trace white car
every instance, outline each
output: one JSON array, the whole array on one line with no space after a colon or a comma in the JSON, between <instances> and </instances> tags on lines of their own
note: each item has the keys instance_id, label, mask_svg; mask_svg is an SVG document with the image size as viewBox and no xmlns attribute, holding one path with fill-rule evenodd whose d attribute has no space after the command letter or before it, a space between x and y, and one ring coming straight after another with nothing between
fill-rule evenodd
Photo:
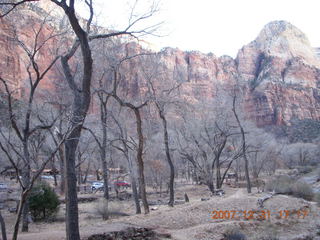
<instances>
[{"instance_id":1,"label":"white car","mask_svg":"<svg viewBox=\"0 0 320 240\"><path fill-rule=\"evenodd\" d=\"M54 180L54 177L52 176L43 175L42 174L41 179L51 180Z\"/></svg>"},{"instance_id":2,"label":"white car","mask_svg":"<svg viewBox=\"0 0 320 240\"><path fill-rule=\"evenodd\" d=\"M3 183L0 183L0 191L3 190L7 190L8 188L7 184Z\"/></svg>"},{"instance_id":3,"label":"white car","mask_svg":"<svg viewBox=\"0 0 320 240\"><path fill-rule=\"evenodd\" d=\"M93 182L91 186L91 190L93 191L98 190L102 190L104 186L104 183L102 182Z\"/></svg>"}]
</instances>

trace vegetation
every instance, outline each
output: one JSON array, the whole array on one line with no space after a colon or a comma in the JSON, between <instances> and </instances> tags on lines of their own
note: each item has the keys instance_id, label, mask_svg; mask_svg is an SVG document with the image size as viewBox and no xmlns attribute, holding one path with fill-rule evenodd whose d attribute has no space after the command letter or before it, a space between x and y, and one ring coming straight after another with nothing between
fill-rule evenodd
<instances>
[{"instance_id":1,"label":"vegetation","mask_svg":"<svg viewBox=\"0 0 320 240\"><path fill-rule=\"evenodd\" d=\"M310 201L311 200L313 199L314 195L313 191L310 185L307 183L303 181L296 181L292 186L292 193L294 196L302 198Z\"/></svg>"},{"instance_id":2,"label":"vegetation","mask_svg":"<svg viewBox=\"0 0 320 240\"><path fill-rule=\"evenodd\" d=\"M115 183L129 179L132 193L125 192L134 202L137 214L141 214L141 204L145 214L149 213L149 197L160 196L159 202L165 202L171 207L181 202L181 196L175 193L175 188L180 184L206 185L212 197L221 193L226 183L246 187L248 194L252 191L251 184L260 179L271 178L278 169L294 170L292 176L283 175L272 178L266 185L266 190L310 200L314 199L320 204L320 194L315 195L310 185L295 178L312 172L319 160L320 122L315 120L293 120L291 126L274 127L278 133L272 135L268 128L259 128L248 114L247 93L260 85L272 73L263 70L272 66L272 56L258 55L257 70L251 85L244 81L240 74L232 73L227 87L224 80L214 85L214 90L207 94L205 84L194 84L189 77L202 81L206 73L198 73L189 67L194 61L189 53L169 64L164 59L172 57L165 50L156 54L138 45L136 40L147 34L154 34L160 24L139 24L143 20L149 20L158 10L158 5L153 2L144 14L135 0L130 8L127 27L120 31L100 28L93 24L95 9L94 0L47 0L60 12L52 16L41 8L38 0L9 0L0 4L0 16L1 24L8 22L8 29L4 29L4 46L10 38L10 42L4 49L20 56L13 61L5 52L0 77L0 167L13 170L21 193L12 235L13 240L17 240L20 224L23 231L28 231L29 208L35 221L47 220L54 216L59 206L58 196L48 184L36 181L48 166L59 170L60 179L55 175L55 185L65 197L66 209L66 240L80 240L78 200L78 191L88 189L87 178L93 178L93 174L103 179L103 196L94 207L96 214L105 220L114 214L121 214L119 204L113 200L113 189L118 201L123 193ZM225 239L241 240L247 238L238 228L229 228L224 234ZM268 228L260 239L275 240L278 235ZM268 103L267 95L256 95L257 107ZM82 19L77 14L78 6L87 9L87 19ZM226 74L229 68L223 65L224 71L216 71L216 77ZM270 122L280 116L275 106L274 116L270 116ZM5 229L4 217L0 213L0 226ZM180 69L184 60L189 63L186 69ZM27 23L21 31L20 18ZM152 187L156 194L146 193ZM121 174L118 166L125 166ZM14 71L14 80L9 76ZM6 230L2 230L4 240Z\"/></svg>"},{"instance_id":3,"label":"vegetation","mask_svg":"<svg viewBox=\"0 0 320 240\"><path fill-rule=\"evenodd\" d=\"M94 207L95 211L98 216L102 217L103 220L106 220L110 218L108 217L116 216L127 215L121 212L121 204L118 202L108 200L104 198L103 198L101 199L100 199L96 202Z\"/></svg>"},{"instance_id":4,"label":"vegetation","mask_svg":"<svg viewBox=\"0 0 320 240\"><path fill-rule=\"evenodd\" d=\"M267 182L266 187L267 191L275 191L275 193L278 193L291 195L308 200L312 200L314 196L313 190L309 184L303 181L297 181L292 177L285 175L280 175Z\"/></svg>"},{"instance_id":5,"label":"vegetation","mask_svg":"<svg viewBox=\"0 0 320 240\"><path fill-rule=\"evenodd\" d=\"M320 207L320 193L316 193L314 196L314 200L316 201L318 206Z\"/></svg>"},{"instance_id":6,"label":"vegetation","mask_svg":"<svg viewBox=\"0 0 320 240\"><path fill-rule=\"evenodd\" d=\"M235 227L230 227L228 228L227 228L223 234L225 240L244 240L248 239L246 237L239 228Z\"/></svg>"},{"instance_id":7,"label":"vegetation","mask_svg":"<svg viewBox=\"0 0 320 240\"><path fill-rule=\"evenodd\" d=\"M261 233L257 234L259 235L255 237L255 240L279 240L278 233L278 231L275 225L270 223L266 223L263 228Z\"/></svg>"},{"instance_id":8,"label":"vegetation","mask_svg":"<svg viewBox=\"0 0 320 240\"><path fill-rule=\"evenodd\" d=\"M29 199L29 205L32 216L35 221L51 219L57 212L59 208L59 200L58 196L54 191L49 185L48 183L44 182L38 182L32 189Z\"/></svg>"},{"instance_id":9,"label":"vegetation","mask_svg":"<svg viewBox=\"0 0 320 240\"><path fill-rule=\"evenodd\" d=\"M266 183L266 186L265 186L268 191L273 191L276 193L287 194L291 194L292 192L292 186L294 182L294 180L292 177L285 175L281 175L275 177Z\"/></svg>"}]
</instances>

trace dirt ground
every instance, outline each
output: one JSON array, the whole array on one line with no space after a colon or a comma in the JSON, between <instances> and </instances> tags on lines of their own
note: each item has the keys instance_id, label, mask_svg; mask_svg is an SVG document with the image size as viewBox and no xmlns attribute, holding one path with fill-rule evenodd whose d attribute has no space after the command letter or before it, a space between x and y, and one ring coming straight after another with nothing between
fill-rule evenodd
<instances>
[{"instance_id":1,"label":"dirt ground","mask_svg":"<svg viewBox=\"0 0 320 240\"><path fill-rule=\"evenodd\" d=\"M182 203L184 199L184 193L187 193L190 199L190 203L178 204L173 208L163 205L154 205L150 207L157 209L151 211L150 215L135 215L134 210L134 205L132 200L117 201L111 204L112 209L130 215L114 217L104 222L96 212L96 202L84 203L79 203L79 212L81 235L83 239L87 239L92 234L123 230L129 226L146 227L151 228L158 232L171 234L171 239L180 240L196 240L223 239L223 234L225 230L231 227L237 227L246 235L248 239L260 239L264 236L272 231L277 233L280 240L294 240L311 239L306 236L312 236L316 239L320 239L320 215L320 208L313 202L309 202L301 199L283 195L275 195L264 203L264 209L259 209L257 205L257 199L268 193L258 193L254 188L252 194L247 194L245 188L224 188L226 193L224 196L210 196L209 192L205 186L200 185L182 184L177 184L176 197L179 203ZM19 239L24 240L49 240L64 239L65 233L65 225L63 219L65 206L61 204L57 221L50 223L32 223L30 226L30 233L19 233ZM247 220L241 212L246 210L270 211L270 219L264 220L258 219L257 215L253 215L254 219ZM238 211L233 219L225 219L212 219L212 211ZM7 212L2 212L7 222L9 232L11 232L14 215ZM166 194L159 195L154 193L148 196L148 200L154 204L159 199L167 198ZM279 219L279 212L282 210L287 210L290 214L285 218ZM97 196L102 197L102 193L95 193L87 196ZM303 219L302 213L308 213ZM209 198L202 202L201 198Z\"/></svg>"}]
</instances>

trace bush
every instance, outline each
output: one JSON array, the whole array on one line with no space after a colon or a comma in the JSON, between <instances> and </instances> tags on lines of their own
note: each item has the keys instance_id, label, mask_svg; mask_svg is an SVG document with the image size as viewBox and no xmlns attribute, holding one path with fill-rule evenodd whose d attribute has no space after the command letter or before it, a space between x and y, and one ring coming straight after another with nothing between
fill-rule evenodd
<instances>
[{"instance_id":1,"label":"bush","mask_svg":"<svg viewBox=\"0 0 320 240\"><path fill-rule=\"evenodd\" d=\"M313 171L313 167L311 166L301 166L297 168L300 174L307 174Z\"/></svg>"},{"instance_id":2,"label":"bush","mask_svg":"<svg viewBox=\"0 0 320 240\"><path fill-rule=\"evenodd\" d=\"M317 204L320 208L320 192L315 194L314 199L317 203Z\"/></svg>"},{"instance_id":3,"label":"bush","mask_svg":"<svg viewBox=\"0 0 320 240\"><path fill-rule=\"evenodd\" d=\"M302 198L308 200L312 200L314 196L313 190L312 189L309 184L303 181L297 181L297 182L293 184L292 189L292 193L294 196Z\"/></svg>"},{"instance_id":4,"label":"bush","mask_svg":"<svg viewBox=\"0 0 320 240\"><path fill-rule=\"evenodd\" d=\"M97 214L103 218L103 220L107 220L110 216L123 216L128 215L121 212L120 213L121 206L119 202L117 202L109 201L103 198L101 198L95 205L95 210L96 214Z\"/></svg>"},{"instance_id":5,"label":"bush","mask_svg":"<svg viewBox=\"0 0 320 240\"><path fill-rule=\"evenodd\" d=\"M247 239L245 235L243 234L239 228L234 227L226 229L224 233L223 234L225 240L245 240Z\"/></svg>"},{"instance_id":6,"label":"bush","mask_svg":"<svg viewBox=\"0 0 320 240\"><path fill-rule=\"evenodd\" d=\"M98 199L100 200L96 203L95 207L96 213L102 217L104 219L102 220L107 220L109 218L108 209L108 200L103 198L104 199Z\"/></svg>"},{"instance_id":7,"label":"bush","mask_svg":"<svg viewBox=\"0 0 320 240\"><path fill-rule=\"evenodd\" d=\"M286 175L279 175L281 176L277 176L271 180L266 183L266 189L269 191L274 191L277 193L286 194L290 194L292 193L292 189L291 188L294 181L295 180L291 177Z\"/></svg>"},{"instance_id":8,"label":"bush","mask_svg":"<svg viewBox=\"0 0 320 240\"><path fill-rule=\"evenodd\" d=\"M255 240L277 240L279 239L278 234L278 230L277 232L276 226L270 223L267 223L264 227L261 233L258 237L255 238Z\"/></svg>"},{"instance_id":9,"label":"bush","mask_svg":"<svg viewBox=\"0 0 320 240\"><path fill-rule=\"evenodd\" d=\"M32 216L35 221L46 219L48 219L56 214L57 211L60 203L57 195L51 187L47 183L43 182L39 182L32 188L31 193L29 199L29 203L30 209Z\"/></svg>"}]
</instances>

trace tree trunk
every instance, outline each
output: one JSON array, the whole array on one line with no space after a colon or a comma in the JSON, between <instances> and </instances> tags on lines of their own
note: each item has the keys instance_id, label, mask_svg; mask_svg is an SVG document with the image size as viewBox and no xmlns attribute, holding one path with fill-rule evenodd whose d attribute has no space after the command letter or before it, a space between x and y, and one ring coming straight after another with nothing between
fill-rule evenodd
<instances>
[{"instance_id":1,"label":"tree trunk","mask_svg":"<svg viewBox=\"0 0 320 240\"><path fill-rule=\"evenodd\" d=\"M17 240L18 236L20 220L21 220L23 207L24 207L27 196L27 192L26 192L22 190L22 191L19 204L18 207L16 220L14 225L14 229L13 233L12 240Z\"/></svg>"},{"instance_id":2,"label":"tree trunk","mask_svg":"<svg viewBox=\"0 0 320 240\"><path fill-rule=\"evenodd\" d=\"M28 147L28 140L24 140L26 141L23 144L23 150L26 164L23 169L22 172L22 180L24 187L28 187L30 184L30 174L31 172L30 159ZM27 196L25 196L25 201L21 201L20 199L20 202L23 202L22 209L22 232L28 232L29 218L29 206Z\"/></svg>"},{"instance_id":3,"label":"tree trunk","mask_svg":"<svg viewBox=\"0 0 320 240\"><path fill-rule=\"evenodd\" d=\"M67 6L62 0L62 5L72 27L79 40L81 49L83 69L80 87L76 85L75 81L68 62L72 55L68 54L62 57L61 60L65 77L73 94L73 102L72 117L70 121L73 127L65 144L65 152L66 158L65 163L66 197L66 234L67 240L80 240L78 212L77 187L77 182L75 166L76 157L75 154L81 133L82 127L90 105L91 97L90 86L91 88L92 71L93 63L91 50L89 44L87 33L82 29L75 14L74 5Z\"/></svg>"},{"instance_id":4,"label":"tree trunk","mask_svg":"<svg viewBox=\"0 0 320 240\"><path fill-rule=\"evenodd\" d=\"M212 194L213 193L214 195L215 191L214 185L213 181L208 181L207 184L208 187Z\"/></svg>"},{"instance_id":5,"label":"tree trunk","mask_svg":"<svg viewBox=\"0 0 320 240\"><path fill-rule=\"evenodd\" d=\"M63 144L59 147L58 154L59 152L59 157L60 175L60 194L63 195L65 194L65 162L64 164L65 160L64 144ZM62 138L61 134L57 134L60 142L62 139Z\"/></svg>"},{"instance_id":6,"label":"tree trunk","mask_svg":"<svg viewBox=\"0 0 320 240\"><path fill-rule=\"evenodd\" d=\"M7 240L6 229L5 221L4 220L2 216L1 211L0 212L0 222L1 228L2 238L3 240Z\"/></svg>"},{"instance_id":7,"label":"tree trunk","mask_svg":"<svg viewBox=\"0 0 320 240\"><path fill-rule=\"evenodd\" d=\"M216 158L216 188L219 189L220 189L222 184L221 183L221 178L220 163L220 157Z\"/></svg>"},{"instance_id":8,"label":"tree trunk","mask_svg":"<svg viewBox=\"0 0 320 240\"><path fill-rule=\"evenodd\" d=\"M240 121L240 120L236 112L235 106L236 100L236 96L234 96L233 101L233 109L232 109L239 127L241 132L242 140L242 148L243 156L245 163L245 174L247 185L247 192L250 193L251 193L251 185L249 173L249 164L246 153L246 144L245 133Z\"/></svg>"},{"instance_id":9,"label":"tree trunk","mask_svg":"<svg viewBox=\"0 0 320 240\"><path fill-rule=\"evenodd\" d=\"M66 196L65 194L66 206L66 232L68 240L80 240L79 228L78 211L77 185L77 181L75 165L76 158L75 154L79 139L80 135L81 128L77 127L71 134L65 143L65 151L66 155L65 168L65 174L66 178L65 185Z\"/></svg>"},{"instance_id":10,"label":"tree trunk","mask_svg":"<svg viewBox=\"0 0 320 240\"><path fill-rule=\"evenodd\" d=\"M129 167L129 171L131 182L131 184L133 195L134 200L136 208L136 214L141 214L141 209L139 199L139 193L138 195L136 180L133 167L132 162L130 158L127 146L123 143L125 150L125 152Z\"/></svg>"},{"instance_id":11,"label":"tree trunk","mask_svg":"<svg viewBox=\"0 0 320 240\"><path fill-rule=\"evenodd\" d=\"M104 189L104 198L108 200L109 198L109 192L108 185L109 187L108 178L108 171L106 159L106 154L105 149L101 149L102 152L101 153L102 169L103 173Z\"/></svg>"},{"instance_id":12,"label":"tree trunk","mask_svg":"<svg viewBox=\"0 0 320 240\"><path fill-rule=\"evenodd\" d=\"M169 140L167 126L167 122L165 117L159 108L159 113L160 117L162 120L164 135L164 142L166 155L167 161L169 165L170 169L170 173L169 188L170 194L169 201L168 205L172 207L174 206L174 172L175 174L174 166L173 162L171 158L169 146Z\"/></svg>"},{"instance_id":13,"label":"tree trunk","mask_svg":"<svg viewBox=\"0 0 320 240\"><path fill-rule=\"evenodd\" d=\"M139 109L135 108L133 108L136 117L137 131L139 140L137 154L137 160L138 172L139 190L140 194L144 208L145 215L149 213L149 206L147 200L146 194L146 190L144 174L144 170L143 153L143 148L144 140L142 130L142 122L140 113Z\"/></svg>"},{"instance_id":14,"label":"tree trunk","mask_svg":"<svg viewBox=\"0 0 320 240\"><path fill-rule=\"evenodd\" d=\"M89 161L87 168L85 172L85 174L82 180L82 183L85 184L87 183L87 180L89 173L91 162Z\"/></svg>"},{"instance_id":15,"label":"tree trunk","mask_svg":"<svg viewBox=\"0 0 320 240\"><path fill-rule=\"evenodd\" d=\"M109 199L109 193L108 184L109 186L108 179L108 169L106 156L107 140L107 102L108 98L106 101L103 101L103 96L104 95L100 96L100 115L101 121L102 135L103 133L102 140L102 145L100 145L100 149L102 166L103 174L102 172L104 184L104 197L105 199Z\"/></svg>"}]
</instances>

